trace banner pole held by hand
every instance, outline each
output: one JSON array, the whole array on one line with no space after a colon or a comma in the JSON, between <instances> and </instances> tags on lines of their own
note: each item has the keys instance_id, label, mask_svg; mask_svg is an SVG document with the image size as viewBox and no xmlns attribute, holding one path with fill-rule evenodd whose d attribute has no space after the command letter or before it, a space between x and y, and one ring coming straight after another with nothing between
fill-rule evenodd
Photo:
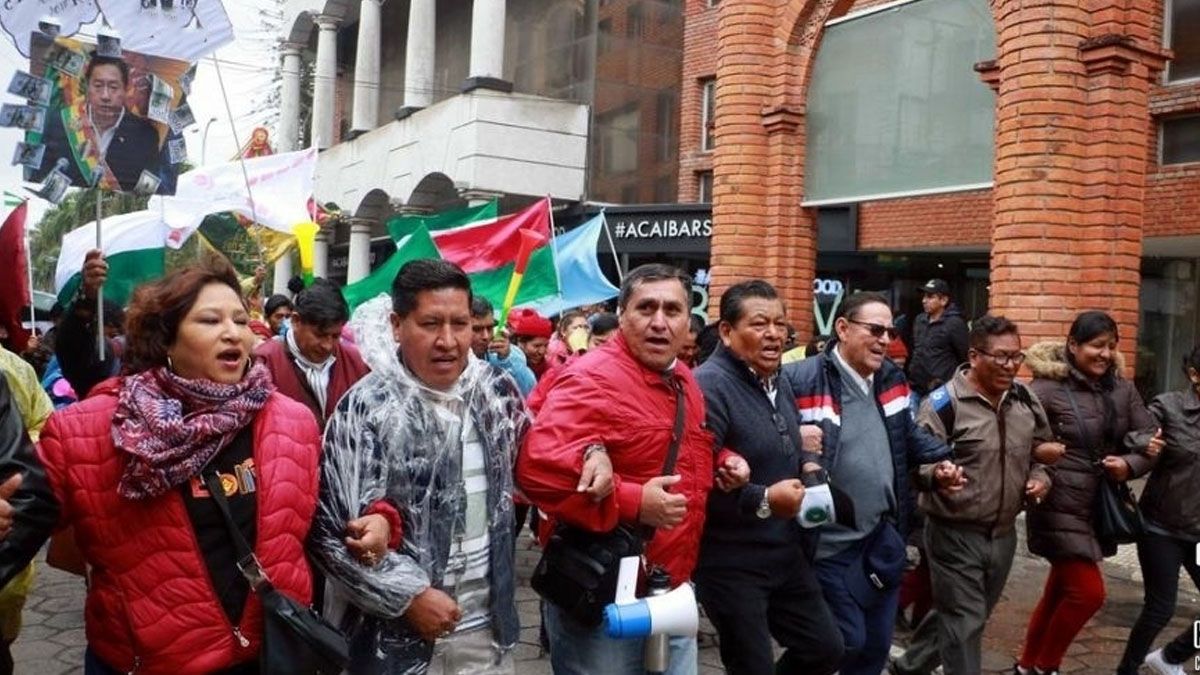
<instances>
[{"instance_id":1,"label":"banner pole held by hand","mask_svg":"<svg viewBox=\"0 0 1200 675\"><path fill-rule=\"evenodd\" d=\"M106 349L105 345L104 322L103 289L102 284L96 293L97 310L96 314L97 324L97 349L100 362L104 361ZM96 248L103 253L102 215L103 192L97 184L96 191Z\"/></svg>"}]
</instances>

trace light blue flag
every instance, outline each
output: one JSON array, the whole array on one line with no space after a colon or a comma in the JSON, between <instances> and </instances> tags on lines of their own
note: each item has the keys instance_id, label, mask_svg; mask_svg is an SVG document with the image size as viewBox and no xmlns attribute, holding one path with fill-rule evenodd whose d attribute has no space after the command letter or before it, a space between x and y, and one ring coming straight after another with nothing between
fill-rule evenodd
<instances>
[{"instance_id":1,"label":"light blue flag","mask_svg":"<svg viewBox=\"0 0 1200 675\"><path fill-rule=\"evenodd\" d=\"M581 305L604 302L619 295L619 289L606 278L599 265L597 255L598 240L604 225L604 214L601 213L584 224L557 238L555 248L556 261L561 293L526 306L534 309L544 316L550 316Z\"/></svg>"}]
</instances>

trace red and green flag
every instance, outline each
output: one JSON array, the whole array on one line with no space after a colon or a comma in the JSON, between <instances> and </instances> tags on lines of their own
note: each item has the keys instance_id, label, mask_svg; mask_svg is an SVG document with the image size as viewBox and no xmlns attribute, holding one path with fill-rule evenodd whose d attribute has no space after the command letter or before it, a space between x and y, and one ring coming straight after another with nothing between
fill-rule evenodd
<instances>
[{"instance_id":1,"label":"red and green flag","mask_svg":"<svg viewBox=\"0 0 1200 675\"><path fill-rule=\"evenodd\" d=\"M382 294L389 294L394 280L400 269L407 262L419 259L436 259L441 257L427 229L423 225L419 225L412 231L403 237L397 244L397 249L382 266L374 270L365 278L343 288L343 295L352 310L361 304Z\"/></svg>"},{"instance_id":2,"label":"red and green flag","mask_svg":"<svg viewBox=\"0 0 1200 675\"><path fill-rule=\"evenodd\" d=\"M486 298L497 308L504 307L508 289L515 274L524 230L536 236L541 243L530 251L514 300L514 306L529 304L559 294L559 283L550 233L551 225L550 203L548 199L541 199L522 211L501 217L497 216L498 207L495 201L474 207L425 216L398 216L387 223L388 230L398 247L398 252L366 279L347 287L344 294L352 308L378 294L390 291L391 283L403 263L413 258L411 251L396 261L402 249L414 247L414 241L421 242L413 251L422 251L422 257L440 257L455 263L468 274L475 294ZM406 240L420 232L432 242L437 255L429 255L423 239Z\"/></svg>"}]
</instances>

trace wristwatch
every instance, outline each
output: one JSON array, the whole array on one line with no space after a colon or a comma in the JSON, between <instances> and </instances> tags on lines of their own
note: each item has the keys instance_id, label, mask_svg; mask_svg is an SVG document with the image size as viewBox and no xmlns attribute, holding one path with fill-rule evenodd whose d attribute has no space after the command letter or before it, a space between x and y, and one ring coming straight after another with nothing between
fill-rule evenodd
<instances>
[{"instance_id":1,"label":"wristwatch","mask_svg":"<svg viewBox=\"0 0 1200 675\"><path fill-rule=\"evenodd\" d=\"M769 501L769 486L764 491L761 501L756 511L756 516L761 519L768 519L771 515L771 511Z\"/></svg>"}]
</instances>

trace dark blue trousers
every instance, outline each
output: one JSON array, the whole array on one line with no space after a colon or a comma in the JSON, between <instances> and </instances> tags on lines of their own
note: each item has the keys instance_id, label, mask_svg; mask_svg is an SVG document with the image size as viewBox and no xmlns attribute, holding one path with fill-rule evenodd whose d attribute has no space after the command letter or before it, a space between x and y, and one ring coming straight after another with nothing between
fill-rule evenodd
<instances>
[{"instance_id":1,"label":"dark blue trousers","mask_svg":"<svg viewBox=\"0 0 1200 675\"><path fill-rule=\"evenodd\" d=\"M845 576L851 561L862 555L862 546L856 546L835 556L816 562L816 570L826 602L842 633L845 652L839 671L839 675L879 675L886 666L891 645L899 596L899 587L879 594L876 600L866 607L861 606L845 588Z\"/></svg>"}]
</instances>

